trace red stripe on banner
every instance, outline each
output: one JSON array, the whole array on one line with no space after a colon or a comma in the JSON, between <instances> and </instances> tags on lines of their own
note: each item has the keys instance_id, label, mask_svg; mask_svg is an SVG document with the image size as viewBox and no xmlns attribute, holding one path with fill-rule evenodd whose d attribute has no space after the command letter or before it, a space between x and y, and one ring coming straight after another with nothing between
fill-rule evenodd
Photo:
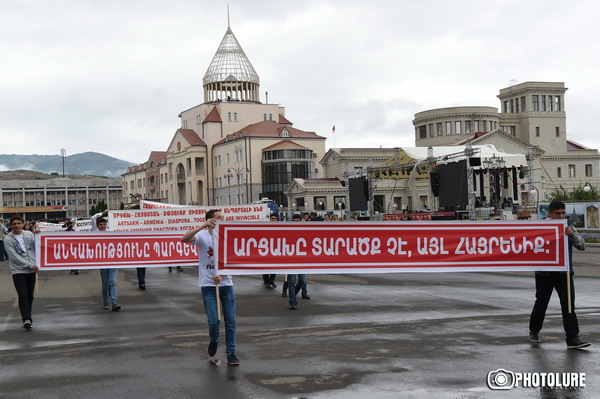
<instances>
[{"instance_id":1,"label":"red stripe on banner","mask_svg":"<svg viewBox=\"0 0 600 399\"><path fill-rule=\"evenodd\" d=\"M452 221L444 222L396 222L254 223L220 223L217 229L217 262L219 273L248 274L277 271L289 273L307 271L314 273L335 271L339 273L423 271L447 271L567 270L567 242L564 235L565 221L560 220L507 222L503 221L465 222Z\"/></svg>"},{"instance_id":2,"label":"red stripe on banner","mask_svg":"<svg viewBox=\"0 0 600 399\"><path fill-rule=\"evenodd\" d=\"M37 266L42 270L98 269L103 268L120 268L198 265L197 247L193 244L181 242L181 232L174 233L164 232L159 233L143 232L92 232L73 232L39 233L36 242Z\"/></svg>"}]
</instances>

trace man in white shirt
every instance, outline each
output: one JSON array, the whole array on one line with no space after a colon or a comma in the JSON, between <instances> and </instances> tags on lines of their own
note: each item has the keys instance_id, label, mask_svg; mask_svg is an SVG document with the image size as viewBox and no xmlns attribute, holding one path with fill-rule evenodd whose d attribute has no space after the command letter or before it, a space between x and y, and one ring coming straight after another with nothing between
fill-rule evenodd
<instances>
[{"instance_id":1,"label":"man in white shirt","mask_svg":"<svg viewBox=\"0 0 600 399\"><path fill-rule=\"evenodd\" d=\"M216 354L218 345L220 321L218 315L216 288L219 287L219 296L223 313L225 325L226 349L227 361L230 366L238 366L240 362L235 354L236 310L235 297L231 275L216 275L213 257L213 238L211 233L218 221L225 220L220 210L209 210L205 217L206 222L194 229L188 231L180 238L184 242L193 242L198 246L199 264L199 282L203 299L205 311L207 315L210 340L208 347L208 353L211 358Z\"/></svg>"}]
</instances>

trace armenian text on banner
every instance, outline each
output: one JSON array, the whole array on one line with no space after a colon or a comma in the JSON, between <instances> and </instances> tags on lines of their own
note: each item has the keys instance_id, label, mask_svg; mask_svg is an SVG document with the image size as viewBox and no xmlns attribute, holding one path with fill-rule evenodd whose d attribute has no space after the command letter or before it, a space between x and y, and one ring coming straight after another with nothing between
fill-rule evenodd
<instances>
[{"instance_id":1,"label":"armenian text on banner","mask_svg":"<svg viewBox=\"0 0 600 399\"><path fill-rule=\"evenodd\" d=\"M168 208L177 208L186 207L186 205L175 204L158 202L145 200L140 200L140 208L143 209L147 209Z\"/></svg>"},{"instance_id":2,"label":"armenian text on banner","mask_svg":"<svg viewBox=\"0 0 600 399\"><path fill-rule=\"evenodd\" d=\"M223 222L217 224L214 234L217 270L219 274L314 273L380 273L403 272L548 271L568 271L567 240L565 236L566 220L546 220L542 221L488 221L466 222L449 221L429 222L422 221L388 222L247 223Z\"/></svg>"},{"instance_id":3,"label":"armenian text on banner","mask_svg":"<svg viewBox=\"0 0 600 399\"><path fill-rule=\"evenodd\" d=\"M205 222L205 213L211 209L221 209L226 221L266 221L269 217L269 212L267 204L250 204L246 205L219 207L188 207L166 208L109 211L108 218L108 224L111 231L186 231L197 227L201 224Z\"/></svg>"},{"instance_id":4,"label":"armenian text on banner","mask_svg":"<svg viewBox=\"0 0 600 399\"><path fill-rule=\"evenodd\" d=\"M57 270L150 267L198 265L198 257L196 245L181 242L181 232L107 232L40 232L36 238L36 264L42 270Z\"/></svg>"}]
</instances>

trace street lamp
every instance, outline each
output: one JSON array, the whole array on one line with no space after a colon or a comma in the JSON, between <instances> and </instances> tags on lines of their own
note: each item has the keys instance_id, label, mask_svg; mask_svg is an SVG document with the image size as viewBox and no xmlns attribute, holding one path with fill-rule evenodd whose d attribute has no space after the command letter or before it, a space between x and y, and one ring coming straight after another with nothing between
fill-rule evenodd
<instances>
[{"instance_id":1,"label":"street lamp","mask_svg":"<svg viewBox=\"0 0 600 399\"><path fill-rule=\"evenodd\" d=\"M586 182L584 187L583 188L584 192L586 192L586 193L591 191L592 187L591 186L588 182Z\"/></svg>"},{"instance_id":2,"label":"street lamp","mask_svg":"<svg viewBox=\"0 0 600 399\"><path fill-rule=\"evenodd\" d=\"M237 201L238 205L241 204L240 191L240 187L241 185L239 179L240 181L240 176L243 172L248 173L251 171L247 168L245 167L235 168L231 167L229 168L228 169L228 174L230 174L233 172L237 173L236 174L237 181L236 183L238 188L238 192Z\"/></svg>"}]
</instances>

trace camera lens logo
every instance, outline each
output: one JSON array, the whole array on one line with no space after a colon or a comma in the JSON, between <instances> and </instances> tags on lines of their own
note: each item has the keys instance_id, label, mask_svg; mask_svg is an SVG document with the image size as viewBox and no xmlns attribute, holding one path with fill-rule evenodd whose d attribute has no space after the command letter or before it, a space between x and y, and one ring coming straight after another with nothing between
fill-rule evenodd
<instances>
[{"instance_id":1,"label":"camera lens logo","mask_svg":"<svg viewBox=\"0 0 600 399\"><path fill-rule=\"evenodd\" d=\"M488 373L487 380L488 387L493 390L508 390L513 388L515 383L515 376L513 372L503 369L497 369L499 370L492 371Z\"/></svg>"}]
</instances>

